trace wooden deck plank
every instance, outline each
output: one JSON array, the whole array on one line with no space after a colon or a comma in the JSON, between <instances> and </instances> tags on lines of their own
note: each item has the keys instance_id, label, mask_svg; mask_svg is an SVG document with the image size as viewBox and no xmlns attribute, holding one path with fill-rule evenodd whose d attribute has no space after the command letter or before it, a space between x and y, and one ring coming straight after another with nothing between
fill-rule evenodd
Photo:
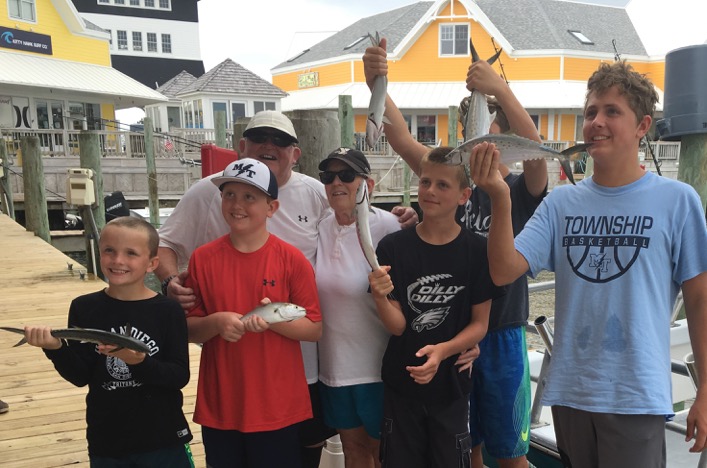
<instances>
[{"instance_id":1,"label":"wooden deck plank","mask_svg":"<svg viewBox=\"0 0 707 468\"><path fill-rule=\"evenodd\" d=\"M0 465L4 468L24 468L89 467L85 437L85 396L87 389L75 387L61 378L40 350L28 345L13 347L20 339L20 335L0 330L0 398L10 405L10 411L0 415ZM80 295L90 293L105 287L105 283L88 275L83 281L77 271L82 268L73 260L31 233L5 215L0 215L0 325L19 328L29 324L44 324L56 327L65 327L71 300ZM199 426L192 421L201 348L190 344L190 366L192 378L184 390L184 410L194 435L191 445L197 467L205 467L204 455ZM73 264L73 269L69 271L67 263Z\"/></svg>"}]
</instances>

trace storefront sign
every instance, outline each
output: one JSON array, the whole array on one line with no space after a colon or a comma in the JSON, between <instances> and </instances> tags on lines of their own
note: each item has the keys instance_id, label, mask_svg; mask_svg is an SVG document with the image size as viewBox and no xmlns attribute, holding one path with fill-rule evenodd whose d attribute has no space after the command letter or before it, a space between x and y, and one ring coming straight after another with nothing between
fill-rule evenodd
<instances>
[{"instance_id":1,"label":"storefront sign","mask_svg":"<svg viewBox=\"0 0 707 468\"><path fill-rule=\"evenodd\" d=\"M315 87L319 86L318 76L318 72L310 72L308 73L303 73L298 76L298 86L301 90L301 88L308 88Z\"/></svg>"},{"instance_id":2,"label":"storefront sign","mask_svg":"<svg viewBox=\"0 0 707 468\"><path fill-rule=\"evenodd\" d=\"M52 55L52 49L51 36L27 31L0 26L0 47L10 49L26 51L50 55Z\"/></svg>"}]
</instances>

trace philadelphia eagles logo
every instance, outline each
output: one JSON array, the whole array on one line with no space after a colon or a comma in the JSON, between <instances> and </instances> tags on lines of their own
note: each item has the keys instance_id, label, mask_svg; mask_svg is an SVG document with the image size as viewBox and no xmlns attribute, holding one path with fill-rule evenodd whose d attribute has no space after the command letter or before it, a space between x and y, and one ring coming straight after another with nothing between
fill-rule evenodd
<instances>
[{"instance_id":1,"label":"philadelphia eagles logo","mask_svg":"<svg viewBox=\"0 0 707 468\"><path fill-rule=\"evenodd\" d=\"M568 261L577 276L592 283L606 283L624 275L637 260L642 252L649 247L650 241L649 232L653 225L653 218L644 216L565 216L563 242L566 252Z\"/></svg>"}]
</instances>

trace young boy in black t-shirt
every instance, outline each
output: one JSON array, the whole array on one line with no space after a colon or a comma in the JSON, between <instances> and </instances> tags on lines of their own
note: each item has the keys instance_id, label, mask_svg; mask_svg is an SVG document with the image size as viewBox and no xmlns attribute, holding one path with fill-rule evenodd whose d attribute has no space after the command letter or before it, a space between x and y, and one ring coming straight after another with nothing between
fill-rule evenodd
<instances>
[{"instance_id":1,"label":"young boy in black t-shirt","mask_svg":"<svg viewBox=\"0 0 707 468\"><path fill-rule=\"evenodd\" d=\"M377 252L382 267L370 274L369 279L379 316L392 335L383 358L382 376L385 386L384 417L381 446L382 467L415 468L462 466L468 462L471 449L468 421L471 380L468 372L459 373L454 364L459 353L478 344L487 331L491 300L502 295L504 289L494 286L489 275L485 238L460 227L455 218L456 209L468 201L471 191L463 166L445 165L444 158L453 148L441 147L433 150L422 159L417 201L423 213L423 221L415 228L390 234L380 241Z\"/></svg>"}]
</instances>

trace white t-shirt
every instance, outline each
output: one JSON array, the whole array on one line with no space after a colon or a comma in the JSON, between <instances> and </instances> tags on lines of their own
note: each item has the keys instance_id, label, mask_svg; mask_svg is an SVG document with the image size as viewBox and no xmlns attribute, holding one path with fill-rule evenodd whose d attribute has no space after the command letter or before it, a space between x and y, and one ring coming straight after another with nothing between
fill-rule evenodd
<instances>
[{"instance_id":1,"label":"white t-shirt","mask_svg":"<svg viewBox=\"0 0 707 468\"><path fill-rule=\"evenodd\" d=\"M339 226L333 212L320 222L318 250L315 270L322 313L323 332L319 344L319 380L327 385L335 387L380 382L382 358L387 345L389 334L379 319L373 299L369 291L368 275L371 271L358 241L355 224ZM385 235L400 230L400 225L396 217L389 212L374 208L369 217L374 248Z\"/></svg>"}]
</instances>

